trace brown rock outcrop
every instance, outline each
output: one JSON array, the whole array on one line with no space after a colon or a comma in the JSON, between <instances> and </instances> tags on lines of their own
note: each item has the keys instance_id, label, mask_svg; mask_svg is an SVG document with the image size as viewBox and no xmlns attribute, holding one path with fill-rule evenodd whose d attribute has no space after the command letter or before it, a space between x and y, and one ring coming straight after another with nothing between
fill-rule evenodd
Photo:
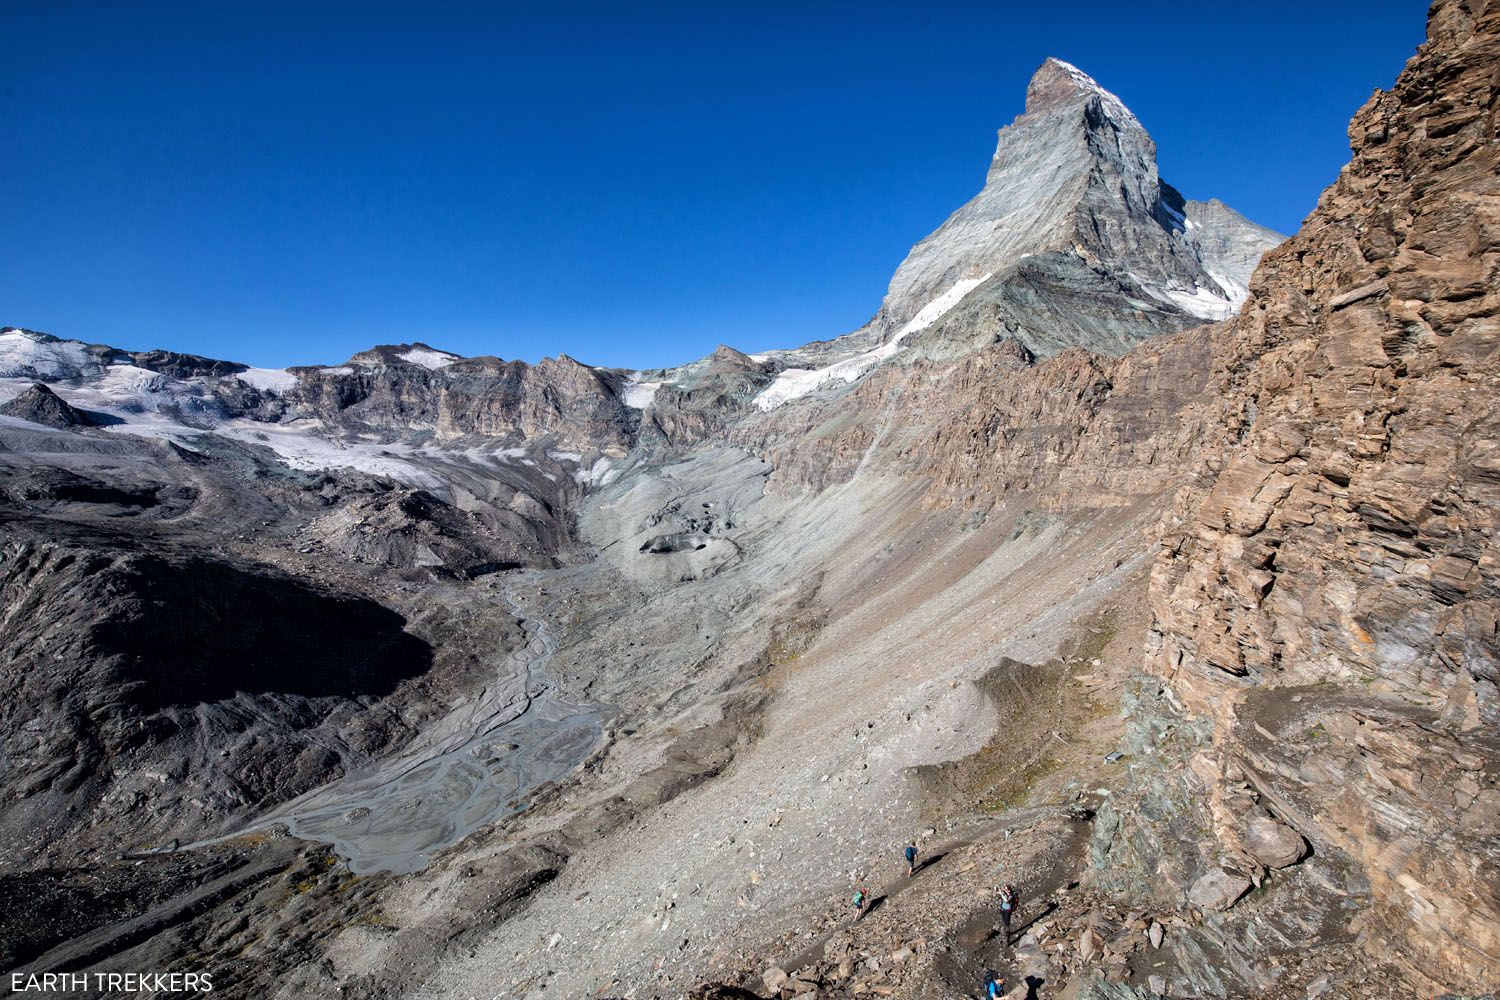
<instances>
[{"instance_id":1,"label":"brown rock outcrop","mask_svg":"<svg viewBox=\"0 0 1500 1000\"><path fill-rule=\"evenodd\" d=\"M814 491L851 478L859 467L928 479L933 487L928 502L986 504L1023 492L1038 509L1109 507L1168 494L1190 469L1210 417L1203 405L1211 361L1209 328L1201 327L1149 341L1120 359L1073 348L1036 363L1016 341L1001 341L949 365L925 361L878 369L842 398L821 404L784 407L736 430L734 439L767 457L775 469L771 485L780 492Z\"/></svg>"},{"instance_id":2,"label":"brown rock outcrop","mask_svg":"<svg viewBox=\"0 0 1500 1000\"><path fill-rule=\"evenodd\" d=\"M387 431L403 436L416 432L431 432L438 440L453 440L472 435L492 439L535 439L550 436L558 445L589 454L621 455L634 441L638 418L621 400L621 377L565 356L544 359L535 365L484 357L455 360L435 370L413 363L389 363L390 348L377 348L360 356L362 362L330 368L298 368L299 383L282 397L263 401L258 417L275 420L315 417L346 429Z\"/></svg>"},{"instance_id":3,"label":"brown rock outcrop","mask_svg":"<svg viewBox=\"0 0 1500 1000\"><path fill-rule=\"evenodd\" d=\"M1378 726L1340 717L1329 758L1303 762L1267 749L1250 778L1266 797L1301 810L1299 829L1318 845L1338 847L1359 864L1376 904L1359 928L1372 948L1386 951L1426 985L1475 989L1500 977L1500 838L1479 831L1493 804L1500 757L1492 738L1500 718L1500 596L1496 589L1500 495L1500 149L1496 133L1500 4L1455 0L1432 6L1429 40L1389 93L1376 93L1349 127L1354 157L1296 237L1264 258L1244 312L1215 336L1214 422L1199 475L1169 515L1152 585L1156 649L1151 665L1190 712L1215 720L1211 766L1221 768L1250 741L1252 689L1332 683L1315 697L1326 704L1342 686L1369 700L1360 718L1385 717ZM1450 774L1452 785L1434 784L1423 772Z\"/></svg>"},{"instance_id":4,"label":"brown rock outcrop","mask_svg":"<svg viewBox=\"0 0 1500 1000\"><path fill-rule=\"evenodd\" d=\"M1178 510L1156 573L1164 671L1194 698L1193 676L1209 679L1202 693L1212 701L1225 674L1265 683L1359 678L1413 694L1452 693L1455 712L1499 722L1493 540L1500 503L1500 415L1493 398L1500 376L1500 282L1500 188L1494 117L1497 10L1454 2L1433 8L1433 40L1405 72L1394 93L1374 96L1350 125L1355 157L1297 237L1265 258L1247 311L1221 335L1215 394L1223 400L1221 445L1206 454L1207 475Z\"/></svg>"}]
</instances>

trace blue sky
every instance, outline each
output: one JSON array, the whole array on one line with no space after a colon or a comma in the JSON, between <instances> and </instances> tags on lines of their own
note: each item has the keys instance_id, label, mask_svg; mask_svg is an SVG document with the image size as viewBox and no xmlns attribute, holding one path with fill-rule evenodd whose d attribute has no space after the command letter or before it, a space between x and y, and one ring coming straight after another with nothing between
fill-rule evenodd
<instances>
[{"instance_id":1,"label":"blue sky","mask_svg":"<svg viewBox=\"0 0 1500 1000\"><path fill-rule=\"evenodd\" d=\"M1048 54L1075 63L1124 99L1157 140L1162 175L1191 198L1219 197L1257 221L1292 233L1348 157L1346 121L1376 87L1388 87L1424 35L1426 5L1419 0L1231 5L1163 3L568 3L326 3L7 0L0 4L0 136L0 322L132 349L162 347L266 365L336 362L374 343L422 340L454 351L533 360L562 351L589 363L641 367L681 363L725 343L751 351L847 333L872 315L905 251L980 188L998 129L1021 111L1027 79Z\"/></svg>"}]
</instances>

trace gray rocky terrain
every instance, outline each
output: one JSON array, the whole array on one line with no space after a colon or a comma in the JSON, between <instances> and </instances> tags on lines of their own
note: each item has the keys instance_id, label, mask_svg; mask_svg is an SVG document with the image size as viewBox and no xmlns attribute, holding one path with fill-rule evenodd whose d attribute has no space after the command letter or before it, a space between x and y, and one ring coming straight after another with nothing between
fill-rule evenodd
<instances>
[{"instance_id":1,"label":"gray rocky terrain","mask_svg":"<svg viewBox=\"0 0 1500 1000\"><path fill-rule=\"evenodd\" d=\"M239 997L970 997L992 969L1014 995L1113 998L1480 995L1500 979L1500 815L1495 570L1496 94L1500 9L1479 0L1438 0L1424 48L1350 126L1353 159L1299 234L1286 242L1215 201L1188 201L1157 177L1153 142L1122 102L1066 62L1045 62L999 143L983 191L911 251L872 323L839 339L754 356L726 347L675 370L606 371L563 357L534 364L457 356L421 343L377 346L340 364L273 370L161 351L129 352L11 328L0 333L0 963L7 972L162 970L212 972L215 993ZM996 887L1017 885L1024 905L1010 934L997 928ZM899 857L909 837L923 852L914 876ZM857 886L873 899L857 918L848 900Z\"/></svg>"}]
</instances>

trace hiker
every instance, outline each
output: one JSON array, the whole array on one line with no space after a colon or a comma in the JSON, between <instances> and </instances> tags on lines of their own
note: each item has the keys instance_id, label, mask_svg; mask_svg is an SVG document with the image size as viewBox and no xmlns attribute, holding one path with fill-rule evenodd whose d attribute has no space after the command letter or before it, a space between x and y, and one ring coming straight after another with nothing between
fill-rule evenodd
<instances>
[{"instance_id":1,"label":"hiker","mask_svg":"<svg viewBox=\"0 0 1500 1000\"><path fill-rule=\"evenodd\" d=\"M904 850L904 854L908 867L908 872L909 876L914 875L918 856L918 849L914 839L908 843Z\"/></svg>"},{"instance_id":2,"label":"hiker","mask_svg":"<svg viewBox=\"0 0 1500 1000\"><path fill-rule=\"evenodd\" d=\"M1009 942L1011 917L1019 910L1019 898L1012 885L1008 883L1002 886L998 891L1001 921L1004 928L1007 943Z\"/></svg>"},{"instance_id":3,"label":"hiker","mask_svg":"<svg viewBox=\"0 0 1500 1000\"><path fill-rule=\"evenodd\" d=\"M993 970L987 970L984 976L981 992L981 1000L1000 1000L1004 994L1004 980Z\"/></svg>"},{"instance_id":4,"label":"hiker","mask_svg":"<svg viewBox=\"0 0 1500 1000\"><path fill-rule=\"evenodd\" d=\"M854 892L852 902L856 912L855 919L858 920L863 915L866 906L869 900L868 891L863 887L857 887Z\"/></svg>"}]
</instances>

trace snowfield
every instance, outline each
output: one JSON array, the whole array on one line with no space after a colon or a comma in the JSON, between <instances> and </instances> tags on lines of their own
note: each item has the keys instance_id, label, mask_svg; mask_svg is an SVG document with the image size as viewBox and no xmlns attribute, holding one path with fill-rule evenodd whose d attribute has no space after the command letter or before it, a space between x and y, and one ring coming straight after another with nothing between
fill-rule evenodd
<instances>
[{"instance_id":1,"label":"snowfield","mask_svg":"<svg viewBox=\"0 0 1500 1000\"><path fill-rule=\"evenodd\" d=\"M80 342L72 341L44 342L15 328L0 332L0 378L66 378L79 377L87 369L94 367L96 363Z\"/></svg>"},{"instance_id":2,"label":"snowfield","mask_svg":"<svg viewBox=\"0 0 1500 1000\"><path fill-rule=\"evenodd\" d=\"M659 381L642 382L632 381L625 388L624 401L627 406L637 409L644 409L652 403L657 392L663 383Z\"/></svg>"},{"instance_id":3,"label":"snowfield","mask_svg":"<svg viewBox=\"0 0 1500 1000\"><path fill-rule=\"evenodd\" d=\"M403 360L433 370L437 370L460 360L459 356L436 350L423 348L415 348L397 356Z\"/></svg>"},{"instance_id":4,"label":"snowfield","mask_svg":"<svg viewBox=\"0 0 1500 1000\"><path fill-rule=\"evenodd\" d=\"M768 411L789 401L807 395L830 381L853 382L870 369L896 354L905 338L932 325L966 296L991 276L987 273L981 277L961 279L926 305L886 343L878 347L819 369L789 369L779 374L775 380L754 399L755 406L764 411Z\"/></svg>"},{"instance_id":5,"label":"snowfield","mask_svg":"<svg viewBox=\"0 0 1500 1000\"><path fill-rule=\"evenodd\" d=\"M315 471L340 468L352 469L374 475L391 477L420 487L441 487L443 480L402 456L413 453L411 446L394 443L340 442L316 434L324 425L315 421L297 421L290 425L265 423L238 419L220 424L213 432L222 436L269 448L290 467L306 471Z\"/></svg>"},{"instance_id":6,"label":"snowfield","mask_svg":"<svg viewBox=\"0 0 1500 1000\"><path fill-rule=\"evenodd\" d=\"M605 486L619 474L611 469L612 461L606 457L600 457L587 469L580 468L574 475L574 480L585 486Z\"/></svg>"},{"instance_id":7,"label":"snowfield","mask_svg":"<svg viewBox=\"0 0 1500 1000\"><path fill-rule=\"evenodd\" d=\"M1157 300L1171 304L1191 315L1207 320L1218 321L1234 315L1248 294L1248 290L1236 301L1226 285L1223 293L1211 289L1196 286L1190 291L1178 288L1164 287L1154 284L1132 272L1129 276L1138 283L1142 290ZM1213 275L1215 282L1223 286L1227 280L1217 275Z\"/></svg>"},{"instance_id":8,"label":"snowfield","mask_svg":"<svg viewBox=\"0 0 1500 1000\"><path fill-rule=\"evenodd\" d=\"M1070 63L1050 57L1047 61L1056 65L1065 71L1070 78L1082 89L1093 91L1100 96L1106 114L1118 121L1136 121L1135 117L1115 94L1105 89L1086 73Z\"/></svg>"},{"instance_id":9,"label":"snowfield","mask_svg":"<svg viewBox=\"0 0 1500 1000\"><path fill-rule=\"evenodd\" d=\"M297 377L286 369L252 368L236 373L234 377L260 390L279 394L294 388L297 383Z\"/></svg>"}]
</instances>

